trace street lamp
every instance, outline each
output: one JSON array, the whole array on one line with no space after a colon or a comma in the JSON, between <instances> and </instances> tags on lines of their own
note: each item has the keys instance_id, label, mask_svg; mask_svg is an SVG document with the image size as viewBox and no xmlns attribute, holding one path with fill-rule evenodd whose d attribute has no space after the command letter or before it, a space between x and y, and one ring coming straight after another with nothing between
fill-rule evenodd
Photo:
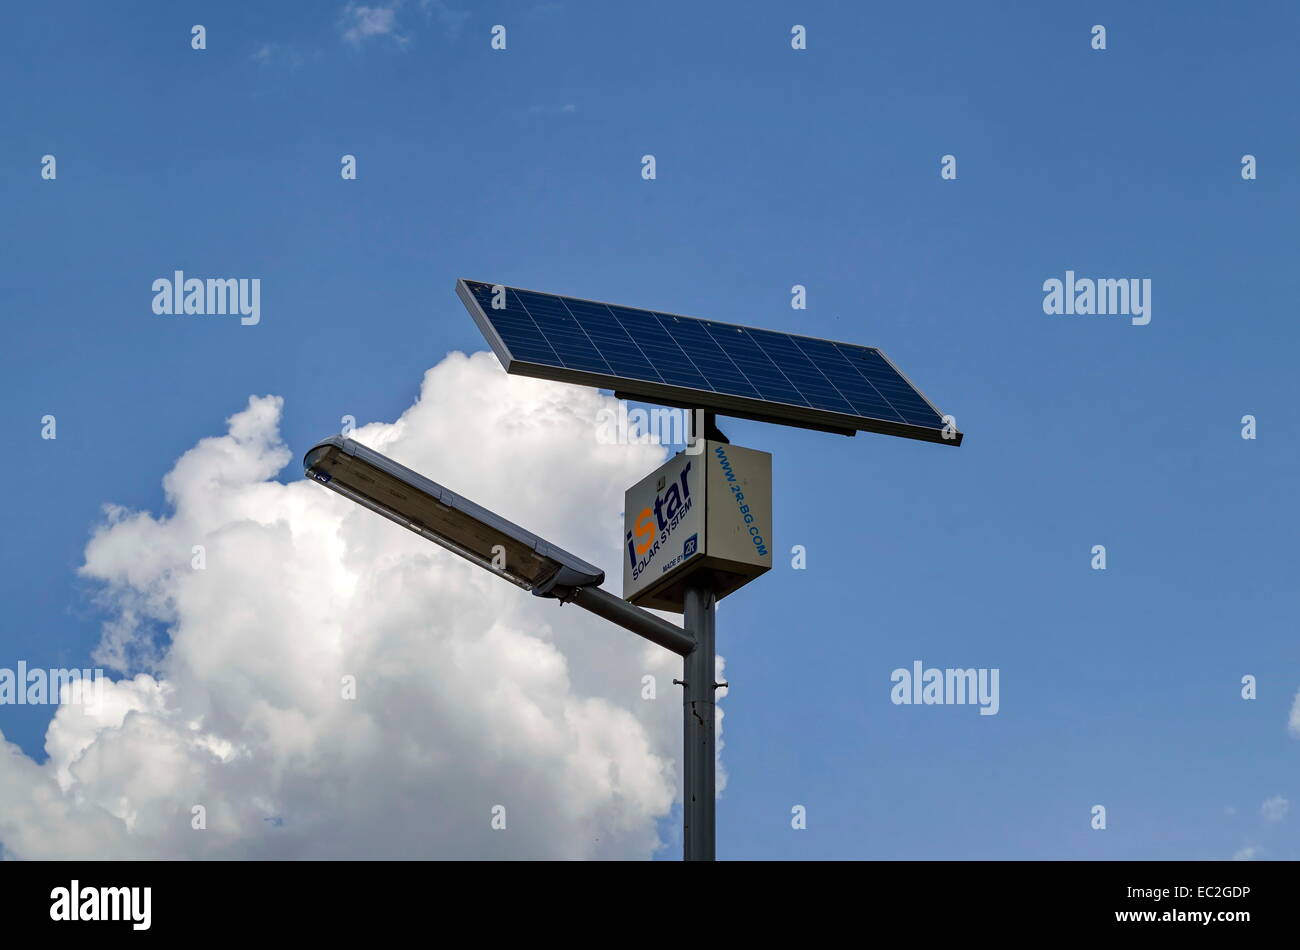
<instances>
[{"instance_id":1,"label":"street lamp","mask_svg":"<svg viewBox=\"0 0 1300 950\"><path fill-rule=\"evenodd\" d=\"M317 444L304 457L305 474L334 491L515 584L533 594L575 604L682 656L690 655L696 642L686 631L600 588L605 572L507 520L353 440L336 435Z\"/></svg>"},{"instance_id":2,"label":"street lamp","mask_svg":"<svg viewBox=\"0 0 1300 950\"><path fill-rule=\"evenodd\" d=\"M304 459L308 476L537 595L574 603L683 656L683 741L683 850L686 860L712 860L715 855L715 690L728 684L715 682L715 603L773 567L771 454L733 445L716 426L716 413L852 436L860 430L958 447L963 433L877 348L461 279L456 291L507 373L613 390L615 397L689 409L693 420L686 448L624 493L623 599L602 590L603 571L353 441L336 436L314 447ZM643 606L682 612L684 630L647 612Z\"/></svg>"}]
</instances>

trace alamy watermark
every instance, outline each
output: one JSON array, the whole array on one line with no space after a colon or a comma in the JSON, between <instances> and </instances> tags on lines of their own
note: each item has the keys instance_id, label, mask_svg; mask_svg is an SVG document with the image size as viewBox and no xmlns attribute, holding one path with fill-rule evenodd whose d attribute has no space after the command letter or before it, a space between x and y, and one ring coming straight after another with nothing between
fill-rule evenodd
<instances>
[{"instance_id":1,"label":"alamy watermark","mask_svg":"<svg viewBox=\"0 0 1300 950\"><path fill-rule=\"evenodd\" d=\"M1149 324L1151 317L1152 280L1148 278L1095 279L1087 278L1076 278L1074 270L1066 270L1064 279L1050 278L1043 283L1042 288L1045 294L1042 307L1046 315L1129 315L1133 325L1143 326Z\"/></svg>"},{"instance_id":2,"label":"alamy watermark","mask_svg":"<svg viewBox=\"0 0 1300 950\"><path fill-rule=\"evenodd\" d=\"M642 444L670 446L684 445L686 455L699 455L703 450L703 440L692 436L692 432L703 431L703 410L654 407L650 409L634 408L629 410L625 400L619 400L616 408L603 407L597 412L595 421L597 442L601 444L635 445Z\"/></svg>"},{"instance_id":3,"label":"alamy watermark","mask_svg":"<svg viewBox=\"0 0 1300 950\"><path fill-rule=\"evenodd\" d=\"M246 327L260 323L260 278L186 278L183 271L176 270L171 278L160 277L153 281L152 289L155 293L152 304L153 313L159 315L241 315L240 323Z\"/></svg>"},{"instance_id":4,"label":"alamy watermark","mask_svg":"<svg viewBox=\"0 0 1300 950\"><path fill-rule=\"evenodd\" d=\"M84 707L82 712L98 710L102 702L105 678L102 669L59 669L29 668L26 661L19 661L17 669L0 668L0 705L72 705Z\"/></svg>"},{"instance_id":5,"label":"alamy watermark","mask_svg":"<svg viewBox=\"0 0 1300 950\"><path fill-rule=\"evenodd\" d=\"M149 930L151 926L152 889L148 886L98 887L82 885L78 879L72 879L68 887L56 887L50 892L51 904L49 915L52 921L119 921L131 923L133 931Z\"/></svg>"},{"instance_id":6,"label":"alamy watermark","mask_svg":"<svg viewBox=\"0 0 1300 950\"><path fill-rule=\"evenodd\" d=\"M915 660L911 670L904 668L895 669L891 675L891 700L894 704L939 705L968 704L980 706L980 716L996 715L1000 708L999 685L1000 670L996 668L962 669L924 669L922 661Z\"/></svg>"}]
</instances>

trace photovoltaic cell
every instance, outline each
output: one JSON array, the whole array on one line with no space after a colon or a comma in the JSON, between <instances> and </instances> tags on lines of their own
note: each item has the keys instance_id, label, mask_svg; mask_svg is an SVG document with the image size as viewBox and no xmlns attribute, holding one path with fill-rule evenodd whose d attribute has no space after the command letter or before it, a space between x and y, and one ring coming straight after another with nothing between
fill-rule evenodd
<instances>
[{"instance_id":1,"label":"photovoltaic cell","mask_svg":"<svg viewBox=\"0 0 1300 950\"><path fill-rule=\"evenodd\" d=\"M872 431L956 445L962 441L959 433L943 439L944 417L878 349L749 327L507 287L497 296L492 284L461 279L456 290L508 372L607 388L652 403L709 409L722 414L845 432Z\"/></svg>"}]
</instances>

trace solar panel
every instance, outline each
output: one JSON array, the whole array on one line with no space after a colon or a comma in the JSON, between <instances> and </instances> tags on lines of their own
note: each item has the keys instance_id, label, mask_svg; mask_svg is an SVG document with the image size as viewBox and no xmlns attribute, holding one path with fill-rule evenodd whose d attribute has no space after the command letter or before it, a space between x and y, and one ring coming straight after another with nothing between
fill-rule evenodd
<instances>
[{"instance_id":1,"label":"solar panel","mask_svg":"<svg viewBox=\"0 0 1300 950\"><path fill-rule=\"evenodd\" d=\"M701 408L732 416L844 433L867 431L959 446L961 432L944 439L943 414L876 348L461 279L457 292L507 372L614 390L620 396L674 407Z\"/></svg>"}]
</instances>

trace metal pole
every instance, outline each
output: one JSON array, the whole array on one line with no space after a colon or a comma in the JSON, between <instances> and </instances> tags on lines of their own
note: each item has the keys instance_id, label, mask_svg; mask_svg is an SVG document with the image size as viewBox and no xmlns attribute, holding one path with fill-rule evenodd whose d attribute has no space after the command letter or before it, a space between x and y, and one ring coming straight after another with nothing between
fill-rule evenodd
<instances>
[{"instance_id":1,"label":"metal pole","mask_svg":"<svg viewBox=\"0 0 1300 950\"><path fill-rule=\"evenodd\" d=\"M683 857L689 861L711 861L715 859L715 735L714 712L715 675L715 597L709 572L700 572L686 581L684 608L684 627L695 639L695 647L684 659L683 707L684 729L684 777L683 792L684 810Z\"/></svg>"},{"instance_id":2,"label":"metal pole","mask_svg":"<svg viewBox=\"0 0 1300 950\"><path fill-rule=\"evenodd\" d=\"M715 596L711 571L698 571L684 582L683 629L694 640L694 647L683 659L683 858L688 861L715 861L715 727L714 723L715 657ZM716 415L712 412L692 409L688 416L688 439L709 439L716 430Z\"/></svg>"}]
</instances>

